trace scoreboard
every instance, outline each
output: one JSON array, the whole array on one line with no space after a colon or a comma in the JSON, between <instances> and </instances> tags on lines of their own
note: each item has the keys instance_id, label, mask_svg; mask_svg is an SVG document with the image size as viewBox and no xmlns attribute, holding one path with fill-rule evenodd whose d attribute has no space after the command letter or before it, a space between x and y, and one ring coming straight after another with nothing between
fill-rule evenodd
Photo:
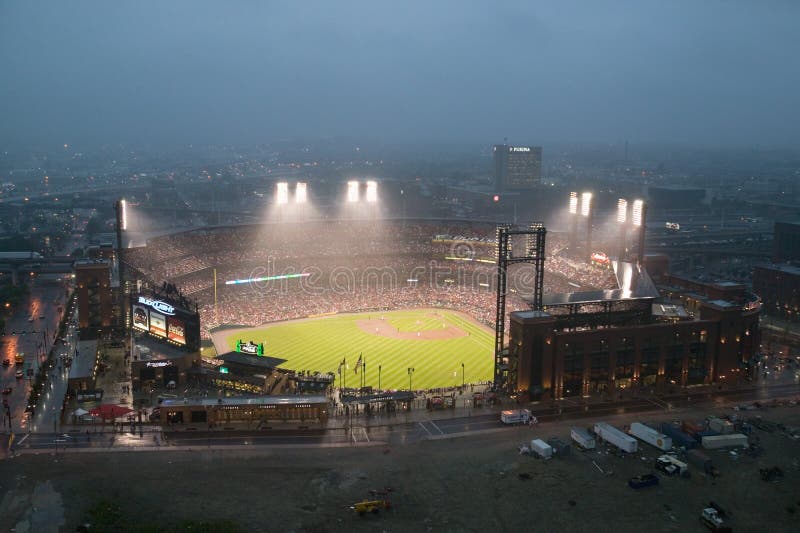
<instances>
[{"instance_id":1,"label":"scoreboard","mask_svg":"<svg viewBox=\"0 0 800 533\"><path fill-rule=\"evenodd\" d=\"M190 351L197 351L200 347L200 325L199 314L195 311L182 308L174 302L163 297L157 297L140 294L133 294L130 301L131 317L131 326L133 330L141 332L155 338Z\"/></svg>"}]
</instances>

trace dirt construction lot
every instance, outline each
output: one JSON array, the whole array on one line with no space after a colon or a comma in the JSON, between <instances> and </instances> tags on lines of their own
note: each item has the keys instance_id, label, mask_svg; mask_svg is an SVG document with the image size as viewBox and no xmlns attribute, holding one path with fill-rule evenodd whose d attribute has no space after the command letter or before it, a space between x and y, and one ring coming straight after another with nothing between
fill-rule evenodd
<instances>
[{"instance_id":1,"label":"dirt construction lot","mask_svg":"<svg viewBox=\"0 0 800 533\"><path fill-rule=\"evenodd\" d=\"M698 514L710 499L732 513L730 523L734 531L800 531L800 441L792 440L781 431L754 430L765 452L759 457L732 457L725 451L708 451L721 472L719 479L708 479L692 466L692 479L661 476L661 485L634 491L626 485L631 476L652 471L656 450L640 443L645 452L621 458L603 451L573 452L571 457L546 461L518 455L517 446L530 438L557 435L568 440L570 422L524 427L459 439L427 441L404 447L335 448L292 450L283 449L91 453L24 455L0 463L0 483L4 495L0 507L0 531L26 531L73 531L99 502L118 507L111 530L156 531L184 520L227 520L233 531L437 531L594 531L705 531ZM348 507L384 487L391 487L392 510L359 517ZM800 425L800 408L785 407L742 413L791 426ZM762 481L758 468L779 466L785 476L778 483ZM644 420L668 419L664 415Z\"/></svg>"}]
</instances>

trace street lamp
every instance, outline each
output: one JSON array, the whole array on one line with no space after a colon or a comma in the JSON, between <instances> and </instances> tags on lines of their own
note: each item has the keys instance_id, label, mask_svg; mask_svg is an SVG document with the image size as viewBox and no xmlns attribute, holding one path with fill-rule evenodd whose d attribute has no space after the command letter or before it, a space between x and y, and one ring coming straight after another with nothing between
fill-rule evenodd
<instances>
[{"instance_id":1,"label":"street lamp","mask_svg":"<svg viewBox=\"0 0 800 533\"><path fill-rule=\"evenodd\" d=\"M415 371L415 368L411 367L410 367L406 370L408 371L409 381L409 391L412 391L412 376Z\"/></svg>"}]
</instances>

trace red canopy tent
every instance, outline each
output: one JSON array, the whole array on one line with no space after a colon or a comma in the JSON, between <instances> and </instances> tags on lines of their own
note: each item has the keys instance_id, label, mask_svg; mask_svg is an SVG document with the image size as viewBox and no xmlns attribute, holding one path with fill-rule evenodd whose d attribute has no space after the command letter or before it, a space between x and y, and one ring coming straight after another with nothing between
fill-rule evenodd
<instances>
[{"instance_id":1,"label":"red canopy tent","mask_svg":"<svg viewBox=\"0 0 800 533\"><path fill-rule=\"evenodd\" d=\"M93 416L102 418L104 420L111 420L128 414L134 411L129 407L113 404L103 404L89 411L89 414Z\"/></svg>"}]
</instances>

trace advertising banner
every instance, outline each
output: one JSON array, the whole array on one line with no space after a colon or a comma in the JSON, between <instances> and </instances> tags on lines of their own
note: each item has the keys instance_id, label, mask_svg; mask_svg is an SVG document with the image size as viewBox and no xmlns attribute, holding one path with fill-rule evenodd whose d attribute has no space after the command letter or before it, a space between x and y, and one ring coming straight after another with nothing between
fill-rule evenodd
<instances>
[{"instance_id":1,"label":"advertising banner","mask_svg":"<svg viewBox=\"0 0 800 533\"><path fill-rule=\"evenodd\" d=\"M132 318L133 316L133 328L144 331L149 331L149 327L148 310L141 306L137 305L133 305Z\"/></svg>"},{"instance_id":2,"label":"advertising banner","mask_svg":"<svg viewBox=\"0 0 800 533\"><path fill-rule=\"evenodd\" d=\"M167 337L167 330L164 315L151 310L150 315L150 333L157 336L162 337Z\"/></svg>"},{"instance_id":3,"label":"advertising banner","mask_svg":"<svg viewBox=\"0 0 800 533\"><path fill-rule=\"evenodd\" d=\"M184 345L186 344L185 333L185 326L183 321L177 319L172 317L167 317L168 335L168 339L179 344Z\"/></svg>"}]
</instances>

